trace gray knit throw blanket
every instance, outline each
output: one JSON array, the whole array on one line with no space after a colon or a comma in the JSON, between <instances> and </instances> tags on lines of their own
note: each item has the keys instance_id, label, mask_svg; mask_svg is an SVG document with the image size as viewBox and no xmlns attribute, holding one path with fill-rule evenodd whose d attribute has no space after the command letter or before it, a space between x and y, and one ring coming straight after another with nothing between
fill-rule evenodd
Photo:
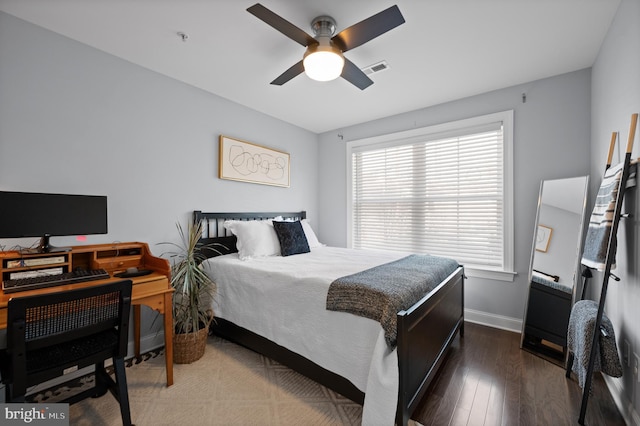
<instances>
[{"instance_id":1,"label":"gray knit throw blanket","mask_svg":"<svg viewBox=\"0 0 640 426\"><path fill-rule=\"evenodd\" d=\"M607 255L609 251L612 260L611 269L615 269L615 259L617 239L613 238L613 246L609 247L609 241L614 220L614 213L622 177L624 162L606 170L598 192L587 230L581 263L588 267L602 271L606 268ZM633 162L628 169L628 179L626 183L626 189L636 185L637 163Z\"/></svg>"},{"instance_id":2,"label":"gray knit throw blanket","mask_svg":"<svg viewBox=\"0 0 640 426\"><path fill-rule=\"evenodd\" d=\"M326 306L328 310L347 312L375 320L380 322L385 332L385 340L392 349L397 343L397 312L409 308L441 283L448 276L458 268L459 263L452 259L428 255L411 255L396 261L374 267L358 273L337 279L331 284L328 292Z\"/></svg>"},{"instance_id":3,"label":"gray knit throw blanket","mask_svg":"<svg viewBox=\"0 0 640 426\"><path fill-rule=\"evenodd\" d=\"M598 308L598 304L591 300L583 300L578 302L573 306L569 322L567 339L568 351L574 354L574 359L572 370L576 375L580 387L584 389L587 376L589 359ZM612 377L622 377L622 368L617 349L613 325L603 312L601 327L606 331L606 336L599 331L599 349L595 354L593 373L600 371Z\"/></svg>"}]
</instances>

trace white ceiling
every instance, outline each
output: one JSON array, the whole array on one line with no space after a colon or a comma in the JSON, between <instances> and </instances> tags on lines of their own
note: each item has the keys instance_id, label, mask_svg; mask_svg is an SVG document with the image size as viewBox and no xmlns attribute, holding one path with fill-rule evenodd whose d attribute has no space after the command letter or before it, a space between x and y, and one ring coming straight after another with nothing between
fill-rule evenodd
<instances>
[{"instance_id":1,"label":"white ceiling","mask_svg":"<svg viewBox=\"0 0 640 426\"><path fill-rule=\"evenodd\" d=\"M318 15L329 15L337 20L337 32L397 3L407 22L344 55L362 68L386 59L391 69L370 76L374 84L362 92L342 78L326 83L315 82L302 74L282 86L269 85L271 81L303 57L304 48L245 11L258 0L0 0L0 10L129 61L316 133L323 132L588 67L592 64L621 0L259 0L264 6L312 35L309 23ZM177 32L189 34L188 40L184 43Z\"/></svg>"}]
</instances>

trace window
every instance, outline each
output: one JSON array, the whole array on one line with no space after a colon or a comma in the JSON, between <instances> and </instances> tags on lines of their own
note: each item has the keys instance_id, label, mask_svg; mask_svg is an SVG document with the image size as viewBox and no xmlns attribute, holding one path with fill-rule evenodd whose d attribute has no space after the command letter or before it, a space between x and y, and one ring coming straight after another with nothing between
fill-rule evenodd
<instances>
[{"instance_id":1,"label":"window","mask_svg":"<svg viewBox=\"0 0 640 426\"><path fill-rule=\"evenodd\" d=\"M513 260L512 133L513 111L507 111L490 115L348 143L348 175L350 246L355 248L394 250L445 256L458 260L471 275L512 280Z\"/></svg>"}]
</instances>

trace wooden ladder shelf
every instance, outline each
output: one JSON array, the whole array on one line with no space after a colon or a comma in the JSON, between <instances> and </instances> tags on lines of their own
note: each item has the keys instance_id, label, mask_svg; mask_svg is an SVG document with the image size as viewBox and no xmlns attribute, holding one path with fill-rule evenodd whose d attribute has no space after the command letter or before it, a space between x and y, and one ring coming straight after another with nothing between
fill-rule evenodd
<instances>
[{"instance_id":1,"label":"wooden ladder shelf","mask_svg":"<svg viewBox=\"0 0 640 426\"><path fill-rule=\"evenodd\" d=\"M617 193L613 215L613 219L607 245L606 258L602 272L602 285L591 343L587 373L583 389L583 393L579 418L578 423L584 426L584 421L590 392L595 364L596 355L599 348L599 338L603 317L605 304L609 281L612 276L616 281L620 280L611 273L612 266L615 262L616 237L620 218L629 216L621 213L626 188L630 169L633 144L635 137L636 126L638 121L638 114L636 113L631 116L631 123L622 172ZM614 132L611 138L607 162L605 169L605 173L611 166L615 146L618 134ZM573 354L571 354L567 367L566 375L569 377L573 360Z\"/></svg>"}]
</instances>

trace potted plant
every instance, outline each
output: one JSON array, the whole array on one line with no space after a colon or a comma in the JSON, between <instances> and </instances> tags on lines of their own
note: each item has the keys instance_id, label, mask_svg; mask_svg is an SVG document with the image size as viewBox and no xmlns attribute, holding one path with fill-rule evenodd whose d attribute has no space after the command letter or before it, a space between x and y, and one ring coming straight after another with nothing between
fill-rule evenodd
<instances>
[{"instance_id":1,"label":"potted plant","mask_svg":"<svg viewBox=\"0 0 640 426\"><path fill-rule=\"evenodd\" d=\"M175 251L169 252L172 260L171 273L171 284L174 290L172 311L173 311L174 332L173 341L174 362L180 364L190 363L202 358L205 349L209 326L214 315L211 305L216 289L216 285L201 266L206 257L202 253L202 249L206 248L220 254L213 246L218 244L203 245L199 241L202 234L203 226L202 222L195 224L190 222L186 231L178 221L176 225L179 233L180 243L163 243L175 246Z\"/></svg>"}]
</instances>

